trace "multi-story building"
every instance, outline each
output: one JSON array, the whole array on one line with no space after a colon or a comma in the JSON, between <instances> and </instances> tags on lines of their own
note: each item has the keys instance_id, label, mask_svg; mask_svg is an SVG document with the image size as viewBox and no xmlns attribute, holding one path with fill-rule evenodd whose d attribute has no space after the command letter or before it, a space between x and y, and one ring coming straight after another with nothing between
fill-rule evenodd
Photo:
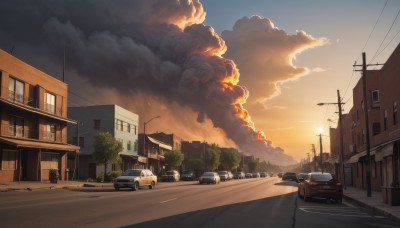
<instances>
[{"instance_id":1,"label":"multi-story building","mask_svg":"<svg viewBox=\"0 0 400 228\"><path fill-rule=\"evenodd\" d=\"M99 174L104 173L104 165L98 165L93 161L92 156L94 149L93 145L95 135L100 132L108 132L112 134L114 138L122 142L123 150L120 154L122 161L121 165L110 165L106 170L127 170L125 169L140 167L140 162L146 162L146 160L140 157L138 153L138 131L139 119L138 115L123 108L113 104L111 105L102 105L78 107L68 107L68 115L78 121L79 130L75 130L75 126L70 126L68 137L71 143L77 145L79 144L81 148L79 159L79 179L85 179L90 178L95 179Z\"/></svg>"},{"instance_id":2,"label":"multi-story building","mask_svg":"<svg viewBox=\"0 0 400 228\"><path fill-rule=\"evenodd\" d=\"M171 145L173 151L174 150L181 151L182 138L174 134L167 134L163 132L156 132L158 133L148 134L148 136L149 136L167 144Z\"/></svg>"},{"instance_id":3,"label":"multi-story building","mask_svg":"<svg viewBox=\"0 0 400 228\"><path fill-rule=\"evenodd\" d=\"M17 181L21 180L40 181L49 179L49 169L57 169L60 175L60 180L67 180L69 171L70 176L76 170L74 166L68 166L67 161L69 156L74 158L79 151L79 147L67 144L67 123L76 124L76 121L67 118L67 84L62 82L43 72L0 50L0 119L1 123L0 128L0 181Z\"/></svg>"},{"instance_id":4,"label":"multi-story building","mask_svg":"<svg viewBox=\"0 0 400 228\"><path fill-rule=\"evenodd\" d=\"M164 156L165 152L173 150L171 145L157 139L149 136L150 135L139 134L139 154L145 158L146 160L146 164L144 164L146 168L150 169L153 173L159 176L161 176L163 172L165 167L165 163L164 162L165 158Z\"/></svg>"},{"instance_id":5,"label":"multi-story building","mask_svg":"<svg viewBox=\"0 0 400 228\"><path fill-rule=\"evenodd\" d=\"M372 190L380 191L384 188L390 187L393 183L400 182L400 160L399 156L400 136L400 127L398 109L397 107L400 101L400 90L397 88L400 83L400 66L398 63L400 60L400 44L392 54L384 65L380 70L366 70L366 79L367 107L363 98L362 80L360 80L353 90L353 106L347 115L343 116L342 124L343 128L344 155L346 169L346 183L359 188L367 189L367 170L370 170L371 184ZM331 141L331 145L339 144L338 133L332 130ZM366 137L365 112L368 111L368 116L369 138ZM369 150L370 154L370 167L368 167L367 144L367 140L369 140L370 146ZM330 147L333 149L332 154L338 154L339 147Z\"/></svg>"}]
</instances>

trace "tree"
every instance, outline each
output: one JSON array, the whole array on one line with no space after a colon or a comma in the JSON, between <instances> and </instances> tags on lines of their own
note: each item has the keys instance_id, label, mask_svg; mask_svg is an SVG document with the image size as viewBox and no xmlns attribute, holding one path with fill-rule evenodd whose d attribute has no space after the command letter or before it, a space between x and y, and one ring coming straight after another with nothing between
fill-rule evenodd
<instances>
[{"instance_id":1,"label":"tree","mask_svg":"<svg viewBox=\"0 0 400 228\"><path fill-rule=\"evenodd\" d=\"M217 145L216 144L212 144L211 146L206 149L204 158L205 168L206 171L214 171L218 166L220 162L220 156L221 152Z\"/></svg>"},{"instance_id":2,"label":"tree","mask_svg":"<svg viewBox=\"0 0 400 228\"><path fill-rule=\"evenodd\" d=\"M250 172L255 172L257 170L258 166L258 161L254 159L252 160L248 163L248 165Z\"/></svg>"},{"instance_id":3,"label":"tree","mask_svg":"<svg viewBox=\"0 0 400 228\"><path fill-rule=\"evenodd\" d=\"M169 168L181 166L182 163L184 159L184 156L182 152L181 151L173 150L171 151L169 151L165 152L164 157L165 155L165 162L168 166Z\"/></svg>"},{"instance_id":4,"label":"tree","mask_svg":"<svg viewBox=\"0 0 400 228\"><path fill-rule=\"evenodd\" d=\"M188 161L188 168L194 170L199 170L203 168L204 164L202 160L200 159L191 159L189 160Z\"/></svg>"},{"instance_id":5,"label":"tree","mask_svg":"<svg viewBox=\"0 0 400 228\"><path fill-rule=\"evenodd\" d=\"M121 142L117 140L108 132L101 132L94 136L95 137L93 147L94 145L94 152L92 156L93 156L94 161L98 164L104 164L104 180L106 180L107 168L107 164L115 164L119 162L120 160L119 151L120 153L123 149L122 142Z\"/></svg>"},{"instance_id":6,"label":"tree","mask_svg":"<svg viewBox=\"0 0 400 228\"><path fill-rule=\"evenodd\" d=\"M230 149L224 149L221 151L220 162L224 169L225 170L231 171L231 170L236 168L238 167L241 160L241 156L237 153L234 151Z\"/></svg>"}]
</instances>

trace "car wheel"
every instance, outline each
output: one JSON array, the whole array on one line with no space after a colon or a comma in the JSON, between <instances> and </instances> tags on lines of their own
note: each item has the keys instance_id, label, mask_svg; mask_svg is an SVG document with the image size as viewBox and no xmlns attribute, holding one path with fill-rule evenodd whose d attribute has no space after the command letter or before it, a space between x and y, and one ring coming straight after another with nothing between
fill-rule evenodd
<instances>
[{"instance_id":1,"label":"car wheel","mask_svg":"<svg viewBox=\"0 0 400 228\"><path fill-rule=\"evenodd\" d=\"M121 190L120 189L116 187L115 190L117 191Z\"/></svg>"},{"instance_id":2,"label":"car wheel","mask_svg":"<svg viewBox=\"0 0 400 228\"><path fill-rule=\"evenodd\" d=\"M306 196L305 189L303 192L303 200L306 202L310 201L308 200L310 199Z\"/></svg>"},{"instance_id":3,"label":"car wheel","mask_svg":"<svg viewBox=\"0 0 400 228\"><path fill-rule=\"evenodd\" d=\"M153 180L149 186L149 189L154 189L155 187L155 183Z\"/></svg>"},{"instance_id":4,"label":"car wheel","mask_svg":"<svg viewBox=\"0 0 400 228\"><path fill-rule=\"evenodd\" d=\"M139 184L140 183L136 182L135 181L134 186L132 189L133 191L137 191L139 188Z\"/></svg>"}]
</instances>

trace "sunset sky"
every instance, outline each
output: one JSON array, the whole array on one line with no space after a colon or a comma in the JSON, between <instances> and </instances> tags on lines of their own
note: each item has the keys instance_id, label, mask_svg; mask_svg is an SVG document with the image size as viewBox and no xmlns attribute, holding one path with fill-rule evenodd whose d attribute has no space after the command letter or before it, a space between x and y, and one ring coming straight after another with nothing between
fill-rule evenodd
<instances>
[{"instance_id":1,"label":"sunset sky","mask_svg":"<svg viewBox=\"0 0 400 228\"><path fill-rule=\"evenodd\" d=\"M43 71L61 79L63 46L66 51L66 82L69 86L69 106L77 106L115 103L139 115L141 131L144 122L158 115L162 116L146 126L146 133L161 131L175 134L188 141L199 140L226 146L238 147L242 151L279 164L289 164L306 157L313 143L319 149L317 128L321 128L324 151L329 152L329 126L337 126L326 119L337 121L336 106L316 106L321 102L337 102L336 90L340 89L345 104L344 114L352 107L352 88L361 76L352 70L355 62L361 64L361 52L366 52L367 62L384 63L400 41L399 0L348 0L326 1L304 0L300 1L218 0L187 1L183 0L83 1L18 1L5 0L0 2L0 47Z\"/></svg>"}]
</instances>

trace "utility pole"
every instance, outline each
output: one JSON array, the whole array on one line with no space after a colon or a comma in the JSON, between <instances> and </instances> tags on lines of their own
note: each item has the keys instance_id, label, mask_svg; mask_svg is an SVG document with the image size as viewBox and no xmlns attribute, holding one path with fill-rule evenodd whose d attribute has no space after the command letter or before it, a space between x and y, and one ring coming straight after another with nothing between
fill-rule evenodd
<instances>
[{"instance_id":1,"label":"utility pole","mask_svg":"<svg viewBox=\"0 0 400 228\"><path fill-rule=\"evenodd\" d=\"M361 65L352 65L355 66L362 66L363 93L364 115L365 130L366 148L367 165L366 174L367 193L367 197L371 197L371 165L370 146L369 130L368 109L369 111L368 104L367 94L366 81L366 76L367 66L376 65L374 66L380 65L384 65L382 64L366 64L366 55L364 51L362 54L363 64Z\"/></svg>"},{"instance_id":2,"label":"utility pole","mask_svg":"<svg viewBox=\"0 0 400 228\"><path fill-rule=\"evenodd\" d=\"M366 88L366 55L364 51L362 54L363 63L362 66L363 91L364 109L365 131L366 143L367 163L366 177L367 185L367 197L371 197L371 173L370 150L369 129L368 110L369 110L368 105L367 95Z\"/></svg>"},{"instance_id":3,"label":"utility pole","mask_svg":"<svg viewBox=\"0 0 400 228\"><path fill-rule=\"evenodd\" d=\"M320 167L322 174L324 171L323 166L322 151L323 150L322 147L322 133L319 134L320 148Z\"/></svg>"},{"instance_id":4,"label":"utility pole","mask_svg":"<svg viewBox=\"0 0 400 228\"><path fill-rule=\"evenodd\" d=\"M312 145L313 159L314 172L318 171L317 170L316 161L316 154L315 145L314 144L310 144Z\"/></svg>"},{"instance_id":5,"label":"utility pole","mask_svg":"<svg viewBox=\"0 0 400 228\"><path fill-rule=\"evenodd\" d=\"M346 189L345 178L344 161L343 140L342 121L342 104L339 90L337 90L338 100L339 118L339 136L340 144L339 142L340 151L340 155L339 153L340 159L340 176L341 176L344 188L345 189Z\"/></svg>"}]
</instances>

